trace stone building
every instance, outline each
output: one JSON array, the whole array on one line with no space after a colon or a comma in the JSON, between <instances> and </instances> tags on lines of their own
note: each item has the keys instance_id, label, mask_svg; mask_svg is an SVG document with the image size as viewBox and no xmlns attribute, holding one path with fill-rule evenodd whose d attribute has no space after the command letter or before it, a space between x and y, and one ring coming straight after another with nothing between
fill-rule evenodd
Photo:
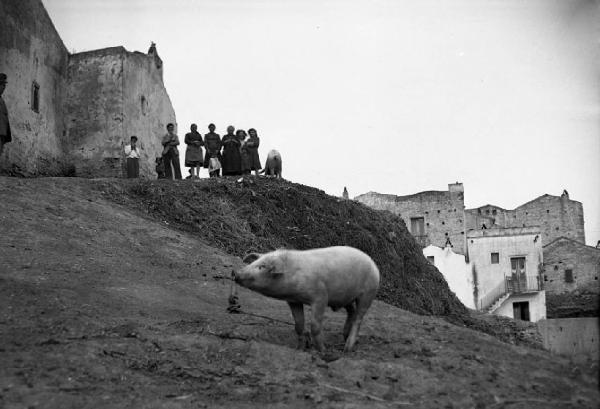
<instances>
[{"instance_id":1,"label":"stone building","mask_svg":"<svg viewBox=\"0 0 600 409\"><path fill-rule=\"evenodd\" d=\"M457 254L465 254L465 224L464 189L462 183L448 184L448 191L427 191L405 196L399 196L370 192L356 197L353 199L378 210L387 210L402 217L410 232L421 245L425 247L431 244L443 248L449 243Z\"/></svg>"},{"instance_id":2,"label":"stone building","mask_svg":"<svg viewBox=\"0 0 600 409\"><path fill-rule=\"evenodd\" d=\"M561 196L543 195L512 210L507 210L495 205L487 205L472 209L464 209L464 189L462 183L448 184L448 191L427 191L405 196L400 196L371 192L355 197L356 200L378 210L388 210L402 217L413 236L424 247L430 244L443 248L450 242L454 252L466 255L466 234L471 230L502 228L539 227L544 242L548 243L559 237L567 237L585 243L583 207L580 202L571 200L565 190Z\"/></svg>"},{"instance_id":3,"label":"stone building","mask_svg":"<svg viewBox=\"0 0 600 409\"><path fill-rule=\"evenodd\" d=\"M66 174L91 177L110 177L122 175L124 170L123 145L128 142L131 135L138 135L142 156L140 162L140 176L153 177L154 158L161 155L160 135L164 135L166 122L176 123L175 114L162 80L162 62L153 46L147 54L127 51L121 46L73 54L69 53L40 0L1 0L0 5L0 71L8 74L8 83L3 96L7 104L14 142L7 145L0 165L6 170L16 169L29 174L62 175Z\"/></svg>"},{"instance_id":4,"label":"stone building","mask_svg":"<svg viewBox=\"0 0 600 409\"><path fill-rule=\"evenodd\" d=\"M566 237L560 237L545 245L544 248L544 285L548 292L556 294L570 293L576 291L584 291L596 293L600 293L599 277L600 275L600 249L586 245L573 239Z\"/></svg>"},{"instance_id":5,"label":"stone building","mask_svg":"<svg viewBox=\"0 0 600 409\"><path fill-rule=\"evenodd\" d=\"M545 243L549 243L559 237L568 237L581 242L585 242L583 207L581 203L570 199L568 194L565 190L561 196L555 196L546 194L528 202L512 210L508 210L492 205L487 205L473 209L465 210L466 229L481 229L484 225L489 228L495 226L505 228L539 226Z\"/></svg>"},{"instance_id":6,"label":"stone building","mask_svg":"<svg viewBox=\"0 0 600 409\"><path fill-rule=\"evenodd\" d=\"M539 291L526 295L530 299L534 293L538 299L518 302L530 302L530 315L539 316L536 305L544 305L546 296L550 305L561 305L572 302L576 308L590 310L584 305L589 303L558 296L566 292L588 291L592 279L597 287L598 265L595 256L600 250L585 245L583 205L579 202L571 200L566 190L559 196L545 194L514 209L509 210L493 205L487 205L472 209L464 209L464 187L459 182L449 185L448 191L428 191L405 196L398 196L372 192L357 196L356 200L376 209L390 211L402 217L414 237L424 248L425 255L441 262L434 262L450 282L456 283L470 280L474 283L471 289L452 289L457 293L469 294L471 290L475 292L472 298L465 296L461 301L468 306L474 303L478 309L489 309L481 306L490 302L489 298L496 298L502 286L499 281L494 289L476 276L481 274L480 268L491 255L487 253L480 257L476 238L500 235L504 246L512 247L515 254L522 241L519 237L526 231L528 236L536 232L536 246L541 246L541 242L549 244L541 249L538 263L545 263L545 275L540 287L545 289L543 301ZM452 248L452 254L465 256L465 263L471 263L474 268L475 277L468 266L457 269L456 260L441 252L448 248ZM508 316L515 313L506 305L497 311ZM530 265L527 274L540 273ZM461 274L459 270L466 274L466 278L456 279ZM573 281L565 284L565 277ZM490 271L500 267L489 266Z\"/></svg>"}]
</instances>

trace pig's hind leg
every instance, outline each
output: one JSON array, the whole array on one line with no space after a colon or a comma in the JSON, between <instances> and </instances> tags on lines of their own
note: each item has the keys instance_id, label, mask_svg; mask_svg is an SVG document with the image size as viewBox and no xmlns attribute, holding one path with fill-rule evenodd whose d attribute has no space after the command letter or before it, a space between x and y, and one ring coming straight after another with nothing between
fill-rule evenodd
<instances>
[{"instance_id":1,"label":"pig's hind leg","mask_svg":"<svg viewBox=\"0 0 600 409\"><path fill-rule=\"evenodd\" d=\"M352 325L356 318L356 303L357 302L353 301L352 302L344 307L346 309L347 313L347 317L343 330L344 341L346 341L350 333L350 332Z\"/></svg>"},{"instance_id":2,"label":"pig's hind leg","mask_svg":"<svg viewBox=\"0 0 600 409\"><path fill-rule=\"evenodd\" d=\"M351 325L350 331L344 348L344 352L351 352L356 342L361 323L363 318L370 306L376 294L376 290L372 292L364 293L356 300L356 308L354 320Z\"/></svg>"},{"instance_id":3,"label":"pig's hind leg","mask_svg":"<svg viewBox=\"0 0 600 409\"><path fill-rule=\"evenodd\" d=\"M304 330L305 326L304 309L303 304L301 303L288 302L292 313L295 324L295 331L297 335L298 340L297 347L299 349L304 349L306 345L306 339Z\"/></svg>"}]
</instances>

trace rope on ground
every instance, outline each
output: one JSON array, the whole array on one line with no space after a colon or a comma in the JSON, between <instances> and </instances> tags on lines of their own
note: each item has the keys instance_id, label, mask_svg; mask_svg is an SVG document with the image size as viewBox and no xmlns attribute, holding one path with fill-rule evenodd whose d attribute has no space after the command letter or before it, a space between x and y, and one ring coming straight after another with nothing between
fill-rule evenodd
<instances>
[{"instance_id":1,"label":"rope on ground","mask_svg":"<svg viewBox=\"0 0 600 409\"><path fill-rule=\"evenodd\" d=\"M348 393L358 395L375 401L388 403L400 405L410 405L410 402L402 401L392 401L388 400L369 394L361 392L351 390L339 387L325 383L319 383L319 385L340 392Z\"/></svg>"},{"instance_id":2,"label":"rope on ground","mask_svg":"<svg viewBox=\"0 0 600 409\"><path fill-rule=\"evenodd\" d=\"M241 313L241 305L239 302L239 298L237 294L237 287L233 279L231 279L230 290L230 295L228 299L229 304L227 308L227 312L230 313ZM234 272L232 270L232 276Z\"/></svg>"}]
</instances>

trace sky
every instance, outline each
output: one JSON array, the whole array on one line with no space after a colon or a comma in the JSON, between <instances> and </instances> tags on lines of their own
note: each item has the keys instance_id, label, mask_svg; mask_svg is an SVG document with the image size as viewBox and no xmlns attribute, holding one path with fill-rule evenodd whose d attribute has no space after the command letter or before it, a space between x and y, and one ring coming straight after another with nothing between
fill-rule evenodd
<instances>
[{"instance_id":1,"label":"sky","mask_svg":"<svg viewBox=\"0 0 600 409\"><path fill-rule=\"evenodd\" d=\"M586 242L593 246L600 238L600 17L598 1L570 0L322 0L42 0L66 46L72 53L120 45L131 51L146 51L153 40L164 63L164 82L174 107L180 137L196 122L203 134L212 121L222 135L229 124L241 129L256 128L261 139L260 155L263 162L269 149L278 149L283 157L283 177L292 181L312 186L339 197L346 185L351 197L371 191L404 196L426 190L446 190L448 183L463 182L467 209L490 203L510 210L543 194L560 195L564 189L584 206Z\"/></svg>"}]
</instances>

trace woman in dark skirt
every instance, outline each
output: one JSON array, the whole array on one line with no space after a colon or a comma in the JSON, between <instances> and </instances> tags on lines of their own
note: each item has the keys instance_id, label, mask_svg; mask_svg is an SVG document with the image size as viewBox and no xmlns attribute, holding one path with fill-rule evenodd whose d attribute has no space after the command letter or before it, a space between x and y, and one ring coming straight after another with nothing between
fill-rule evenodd
<instances>
[{"instance_id":1,"label":"woman in dark skirt","mask_svg":"<svg viewBox=\"0 0 600 409\"><path fill-rule=\"evenodd\" d=\"M236 132L236 136L240 143L241 168L242 174L250 174L250 165L249 154L247 149L246 132L240 129Z\"/></svg>"},{"instance_id":2,"label":"woman in dark skirt","mask_svg":"<svg viewBox=\"0 0 600 409\"><path fill-rule=\"evenodd\" d=\"M186 134L184 141L187 145L185 156L185 166L190 168L190 179L199 179L199 170L203 163L203 155L201 146L205 145L204 144L201 134L197 132L197 124L191 124L191 132Z\"/></svg>"},{"instance_id":3,"label":"woman in dark skirt","mask_svg":"<svg viewBox=\"0 0 600 409\"><path fill-rule=\"evenodd\" d=\"M258 148L260 144L260 140L255 129L252 128L248 130L249 138L246 144L246 148L248 152L249 158L249 166L250 170L254 170L257 177L258 173L261 167L258 151Z\"/></svg>"},{"instance_id":4,"label":"woman in dark skirt","mask_svg":"<svg viewBox=\"0 0 600 409\"><path fill-rule=\"evenodd\" d=\"M239 175L242 173L241 162L241 155L240 151L241 143L237 136L234 133L234 127L230 125L227 129L227 134L223 136L222 140L223 148L222 159L223 157L222 170L224 176L231 175Z\"/></svg>"}]
</instances>

